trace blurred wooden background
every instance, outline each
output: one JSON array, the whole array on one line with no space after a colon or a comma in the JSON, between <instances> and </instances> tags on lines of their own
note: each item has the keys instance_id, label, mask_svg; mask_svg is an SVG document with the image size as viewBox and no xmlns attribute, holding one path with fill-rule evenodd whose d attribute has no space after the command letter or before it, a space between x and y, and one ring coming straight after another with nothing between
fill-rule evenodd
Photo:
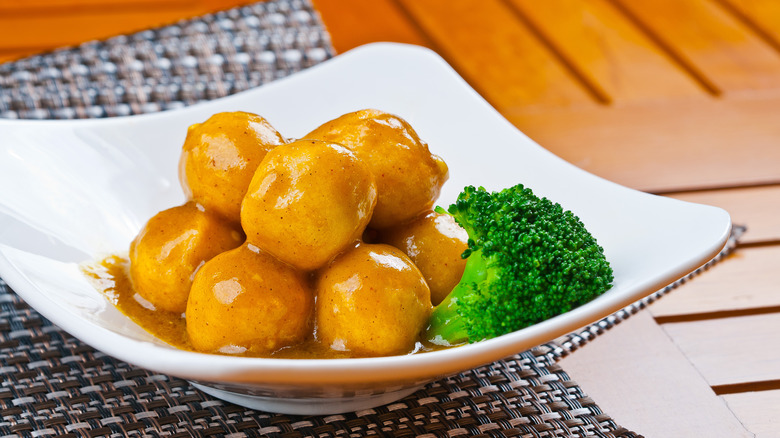
<instances>
[{"instance_id":1,"label":"blurred wooden background","mask_svg":"<svg viewBox=\"0 0 780 438\"><path fill-rule=\"evenodd\" d=\"M548 2L527 0L313 0L330 32L338 53L373 41L394 41L427 46L442 55L479 93L515 125L546 148L583 169L629 187L686 200L721 206L730 212L734 221L749 227L736 254L563 361L564 368L620 424L649 436L780 436L780 273L780 59L780 2L773 0L557 0ZM241 0L31 0L24 2L0 0L0 62L29 54L160 25L249 2Z\"/></svg>"},{"instance_id":2,"label":"blurred wooden background","mask_svg":"<svg viewBox=\"0 0 780 438\"><path fill-rule=\"evenodd\" d=\"M780 79L780 4L772 0L661 0L558 0L550 3L525 0L446 1L442 0L314 0L339 52L373 41L394 41L428 46L442 55L487 100L528 135L570 162L621 184L655 193L780 183L780 148L774 147L780 135L780 123L770 123L777 117ZM35 0L26 1L0 0L0 62L57 47L131 32L242 4L247 0ZM739 151L740 156L725 175L720 164Z\"/></svg>"}]
</instances>

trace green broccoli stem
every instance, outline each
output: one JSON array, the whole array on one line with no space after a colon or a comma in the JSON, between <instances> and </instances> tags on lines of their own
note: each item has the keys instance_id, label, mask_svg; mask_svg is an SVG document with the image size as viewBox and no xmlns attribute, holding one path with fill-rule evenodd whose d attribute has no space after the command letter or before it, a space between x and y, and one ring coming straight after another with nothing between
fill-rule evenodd
<instances>
[{"instance_id":1,"label":"green broccoli stem","mask_svg":"<svg viewBox=\"0 0 780 438\"><path fill-rule=\"evenodd\" d=\"M425 337L431 343L444 346L452 346L470 342L466 318L461 317L458 312L459 299L474 294L478 289L477 285L486 280L488 275L486 261L482 256L482 252L478 250L469 254L461 280L445 298L442 302L433 309Z\"/></svg>"}]
</instances>

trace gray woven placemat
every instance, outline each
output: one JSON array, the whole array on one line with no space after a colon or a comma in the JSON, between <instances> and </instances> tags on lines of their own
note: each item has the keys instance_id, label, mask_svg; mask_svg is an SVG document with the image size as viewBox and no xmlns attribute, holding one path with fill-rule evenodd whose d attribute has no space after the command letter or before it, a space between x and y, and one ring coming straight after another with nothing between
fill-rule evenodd
<instances>
[{"instance_id":1,"label":"gray woven placemat","mask_svg":"<svg viewBox=\"0 0 780 438\"><path fill-rule=\"evenodd\" d=\"M378 435L407 436L425 435L446 437L462 435L556 437L577 436L632 437L636 435L616 425L561 369L548 347L525 352L498 362L432 383L411 396L390 405L348 414L324 416L291 416L254 411L214 399L196 390L183 380L137 368L96 351L50 324L0 282L0 375L3 381L0 391L0 436L229 436L233 437L266 435L275 437L316 436L322 437Z\"/></svg>"},{"instance_id":2,"label":"gray woven placemat","mask_svg":"<svg viewBox=\"0 0 780 438\"><path fill-rule=\"evenodd\" d=\"M183 380L141 369L103 354L78 341L36 313L0 279L0 437L97 436L325 436L412 436L635 437L639 435L617 425L566 373L555 361L637 312L667 292L669 287L581 331L495 363L432 383L395 404L348 414L325 416L289 416L254 411L206 396ZM157 29L85 44L0 65L0 118L83 118L120 116L172 109L238 92L290 74L334 56L326 31L311 3L303 0L275 0L212 14ZM734 246L735 234L724 254Z\"/></svg>"},{"instance_id":3,"label":"gray woven placemat","mask_svg":"<svg viewBox=\"0 0 780 438\"><path fill-rule=\"evenodd\" d=\"M88 42L76 48L59 50L0 65L0 118L48 119L88 118L133 115L177 108L201 101L214 99L254 87L288 75L332 57L334 53L328 36L317 13L309 2L304 0L277 0L233 9L130 35L119 36L103 41Z\"/></svg>"}]
</instances>

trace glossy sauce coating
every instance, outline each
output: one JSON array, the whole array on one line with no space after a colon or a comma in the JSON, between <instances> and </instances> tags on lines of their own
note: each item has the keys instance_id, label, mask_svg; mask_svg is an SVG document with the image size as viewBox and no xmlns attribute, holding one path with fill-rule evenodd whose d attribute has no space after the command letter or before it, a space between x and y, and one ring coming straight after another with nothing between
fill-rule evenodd
<instances>
[{"instance_id":1,"label":"glossy sauce coating","mask_svg":"<svg viewBox=\"0 0 780 438\"><path fill-rule=\"evenodd\" d=\"M130 262L128 258L119 256L111 256L96 263L82 266L82 270L86 276L93 284L114 306L148 332L164 342L181 349L194 350L190 343L186 333L184 313L166 311L155 307L134 290L129 276Z\"/></svg>"},{"instance_id":2,"label":"glossy sauce coating","mask_svg":"<svg viewBox=\"0 0 780 438\"><path fill-rule=\"evenodd\" d=\"M242 206L241 223L247 234L247 240L283 261L303 270L314 270L324 265L349 245L359 240L370 219L376 201L377 191L373 176L365 164L347 149L339 145L315 140L300 140L270 151L258 168L248 190Z\"/></svg>"},{"instance_id":3,"label":"glossy sauce coating","mask_svg":"<svg viewBox=\"0 0 780 438\"><path fill-rule=\"evenodd\" d=\"M199 267L216 255L240 245L244 239L243 232L223 219L206 211L199 205L193 202L162 211L148 221L130 245L130 277L137 292L144 298L160 309L179 313L184 312L194 274Z\"/></svg>"},{"instance_id":4,"label":"glossy sauce coating","mask_svg":"<svg viewBox=\"0 0 780 438\"><path fill-rule=\"evenodd\" d=\"M423 274L430 288L432 305L437 305L443 300L460 280L465 269L466 259L462 259L462 254L468 247L468 235L463 228L459 226L451 215L432 211L410 222L389 229L383 230L379 233L379 241L401 249L410 258Z\"/></svg>"},{"instance_id":5,"label":"glossy sauce coating","mask_svg":"<svg viewBox=\"0 0 780 438\"><path fill-rule=\"evenodd\" d=\"M342 254L320 272L316 286L317 300L316 307L317 337L320 342L334 350L348 352L355 356L384 356L398 354L407 354L413 351L421 331L425 328L431 308L429 289L421 273L401 251L388 245L376 244L359 244L354 248Z\"/></svg>"},{"instance_id":6,"label":"glossy sauce coating","mask_svg":"<svg viewBox=\"0 0 780 438\"><path fill-rule=\"evenodd\" d=\"M431 292L423 273L405 253L411 250L361 242L367 230L380 234L405 233L421 247L428 245L433 259L433 242L441 238L429 224L413 229L414 219L433 205L448 174L447 167L402 119L378 110L363 110L329 122L312 132L346 143L309 138L288 142L262 118L245 112L219 113L189 129L179 164L180 178L188 202L153 216L131 245L129 259L108 258L96 269L85 271L102 285L112 284L103 290L120 310L153 334L179 348L210 353L263 357L306 358L337 358L392 355L428 351L432 348L420 340L431 310ZM441 269L433 277L454 274Z\"/></svg>"},{"instance_id":7,"label":"glossy sauce coating","mask_svg":"<svg viewBox=\"0 0 780 438\"><path fill-rule=\"evenodd\" d=\"M407 122L397 116L376 110L367 109L347 114L322 125L303 137L324 140L341 144L353 151L360 159L364 161L375 176L378 190L378 200L370 225L374 228L384 228L399 224L411 219L431 208L438 197L442 186L448 178L448 168L442 159L429 151L427 144L421 141L417 134Z\"/></svg>"},{"instance_id":8,"label":"glossy sauce coating","mask_svg":"<svg viewBox=\"0 0 780 438\"><path fill-rule=\"evenodd\" d=\"M101 293L124 314L151 334L164 342L177 348L192 351L199 351L191 344L186 328L186 319L182 313L165 311L151 306L133 290L129 277L129 259L118 256L112 256L82 268L84 273ZM271 352L246 351L242 353L233 351L230 355L243 356L296 359L324 359L353 357L351 353L332 349L309 336L303 342ZM420 341L415 347L414 352L419 353L442 349L443 347Z\"/></svg>"},{"instance_id":9,"label":"glossy sauce coating","mask_svg":"<svg viewBox=\"0 0 780 438\"><path fill-rule=\"evenodd\" d=\"M240 247L214 257L199 270L193 283L186 309L186 325L190 343L199 351L233 354L246 353L253 355L267 354L281 348L302 342L311 335L314 297L303 274L252 245L245 244Z\"/></svg>"},{"instance_id":10,"label":"glossy sauce coating","mask_svg":"<svg viewBox=\"0 0 780 438\"><path fill-rule=\"evenodd\" d=\"M238 223L241 203L248 186L256 169L268 151L286 142L284 138L263 118L254 114L243 112L216 113L204 122L189 127L180 158L179 165L179 179L187 199L197 201L207 209L216 213L231 221Z\"/></svg>"}]
</instances>

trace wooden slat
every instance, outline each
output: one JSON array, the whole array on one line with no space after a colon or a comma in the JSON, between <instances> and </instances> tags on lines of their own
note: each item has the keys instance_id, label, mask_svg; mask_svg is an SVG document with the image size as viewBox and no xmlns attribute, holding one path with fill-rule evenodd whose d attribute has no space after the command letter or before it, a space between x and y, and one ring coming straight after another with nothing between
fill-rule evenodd
<instances>
[{"instance_id":1,"label":"wooden slat","mask_svg":"<svg viewBox=\"0 0 780 438\"><path fill-rule=\"evenodd\" d=\"M776 50L780 50L780 29L777 25L780 21L780 4L775 0L716 0L720 5L737 17L750 28L752 29Z\"/></svg>"},{"instance_id":2,"label":"wooden slat","mask_svg":"<svg viewBox=\"0 0 780 438\"><path fill-rule=\"evenodd\" d=\"M431 0L427 1L401 0L406 9L431 40L434 46L479 93L500 110L507 111L530 107L596 105L597 99L516 16L511 9L499 0L489 0L478 2L463 0Z\"/></svg>"},{"instance_id":3,"label":"wooden slat","mask_svg":"<svg viewBox=\"0 0 780 438\"><path fill-rule=\"evenodd\" d=\"M666 195L680 200L699 203L721 207L730 213L733 223L747 226L747 230L740 239L740 243L776 242L780 241L780 185L754 187L694 192L674 193Z\"/></svg>"},{"instance_id":4,"label":"wooden slat","mask_svg":"<svg viewBox=\"0 0 780 438\"><path fill-rule=\"evenodd\" d=\"M50 16L14 17L0 16L0 38L3 42L3 46L22 49L26 48L53 47L68 45L74 45L87 40L104 38L123 33L128 33L152 27L171 23L183 18L197 15L200 10L195 8L185 8L173 10L129 11L118 13L107 12L105 13L93 12L68 16Z\"/></svg>"},{"instance_id":5,"label":"wooden slat","mask_svg":"<svg viewBox=\"0 0 780 438\"><path fill-rule=\"evenodd\" d=\"M166 0L162 1L148 0L34 0L23 1L0 0L0 15L7 17L11 15L60 15L64 14L69 15L79 14L89 10L131 10L185 8L193 3L186 0Z\"/></svg>"},{"instance_id":6,"label":"wooden slat","mask_svg":"<svg viewBox=\"0 0 780 438\"><path fill-rule=\"evenodd\" d=\"M0 63L8 62L25 57L31 55L42 52L48 49L48 47L31 47L24 49L0 49Z\"/></svg>"},{"instance_id":7,"label":"wooden slat","mask_svg":"<svg viewBox=\"0 0 780 438\"><path fill-rule=\"evenodd\" d=\"M358 0L314 0L314 5L319 12L331 36L332 42L337 52L341 53L355 47L372 42L383 41L421 45L425 46L429 43L426 38L408 19L401 8L392 0L376 0L369 2Z\"/></svg>"},{"instance_id":8,"label":"wooden slat","mask_svg":"<svg viewBox=\"0 0 780 438\"><path fill-rule=\"evenodd\" d=\"M533 112L506 114L511 121L538 143L570 162L595 174L627 186L653 192L663 192L772 183L780 183L780 126L776 115L780 113L780 98L768 97L764 99L734 99L702 102L680 101L665 104L633 106L585 110L549 109L543 113Z\"/></svg>"},{"instance_id":9,"label":"wooden slat","mask_svg":"<svg viewBox=\"0 0 780 438\"><path fill-rule=\"evenodd\" d=\"M770 390L735 394L728 394L722 396L729 408L745 426L748 430L756 435L756 438L776 438L780 437L780 415L778 415L778 410L780 406L780 390Z\"/></svg>"},{"instance_id":10,"label":"wooden slat","mask_svg":"<svg viewBox=\"0 0 780 438\"><path fill-rule=\"evenodd\" d=\"M688 358L711 386L724 386L766 381L780 381L780 338L777 334L780 326L780 313L773 313L699 321L663 324L663 328L673 341Z\"/></svg>"},{"instance_id":11,"label":"wooden slat","mask_svg":"<svg viewBox=\"0 0 780 438\"><path fill-rule=\"evenodd\" d=\"M751 436L713 392L697 371L653 320L647 312L640 312L562 360L560 364L591 398L620 425L648 437L711 437L734 438Z\"/></svg>"},{"instance_id":12,"label":"wooden slat","mask_svg":"<svg viewBox=\"0 0 780 438\"><path fill-rule=\"evenodd\" d=\"M552 2L541 2L534 0L510 0L547 39L581 72L601 87L610 98L617 102L627 102L685 96L708 96L707 92L693 78L606 0L560 0Z\"/></svg>"},{"instance_id":13,"label":"wooden slat","mask_svg":"<svg viewBox=\"0 0 780 438\"><path fill-rule=\"evenodd\" d=\"M780 265L780 245L766 247L740 248L732 255L714 266L709 270L681 286L662 299L650 306L651 313L662 320L670 318L695 317L699 314L733 312L759 311L763 309L780 309Z\"/></svg>"},{"instance_id":14,"label":"wooden slat","mask_svg":"<svg viewBox=\"0 0 780 438\"><path fill-rule=\"evenodd\" d=\"M249 3L249 0L203 0L199 1L169 0L158 2L151 0L110 0L105 2L98 0L35 0L20 2L5 0L0 3L0 62L3 62L64 46L76 45L89 40L101 39L168 24L184 19Z\"/></svg>"},{"instance_id":15,"label":"wooden slat","mask_svg":"<svg viewBox=\"0 0 780 438\"><path fill-rule=\"evenodd\" d=\"M775 89L780 88L780 56L753 31L726 10L709 0L653 0L611 0L616 4L622 6L626 13L646 28L649 32L667 45L672 52L689 61L719 88L725 92L752 90Z\"/></svg>"}]
</instances>

